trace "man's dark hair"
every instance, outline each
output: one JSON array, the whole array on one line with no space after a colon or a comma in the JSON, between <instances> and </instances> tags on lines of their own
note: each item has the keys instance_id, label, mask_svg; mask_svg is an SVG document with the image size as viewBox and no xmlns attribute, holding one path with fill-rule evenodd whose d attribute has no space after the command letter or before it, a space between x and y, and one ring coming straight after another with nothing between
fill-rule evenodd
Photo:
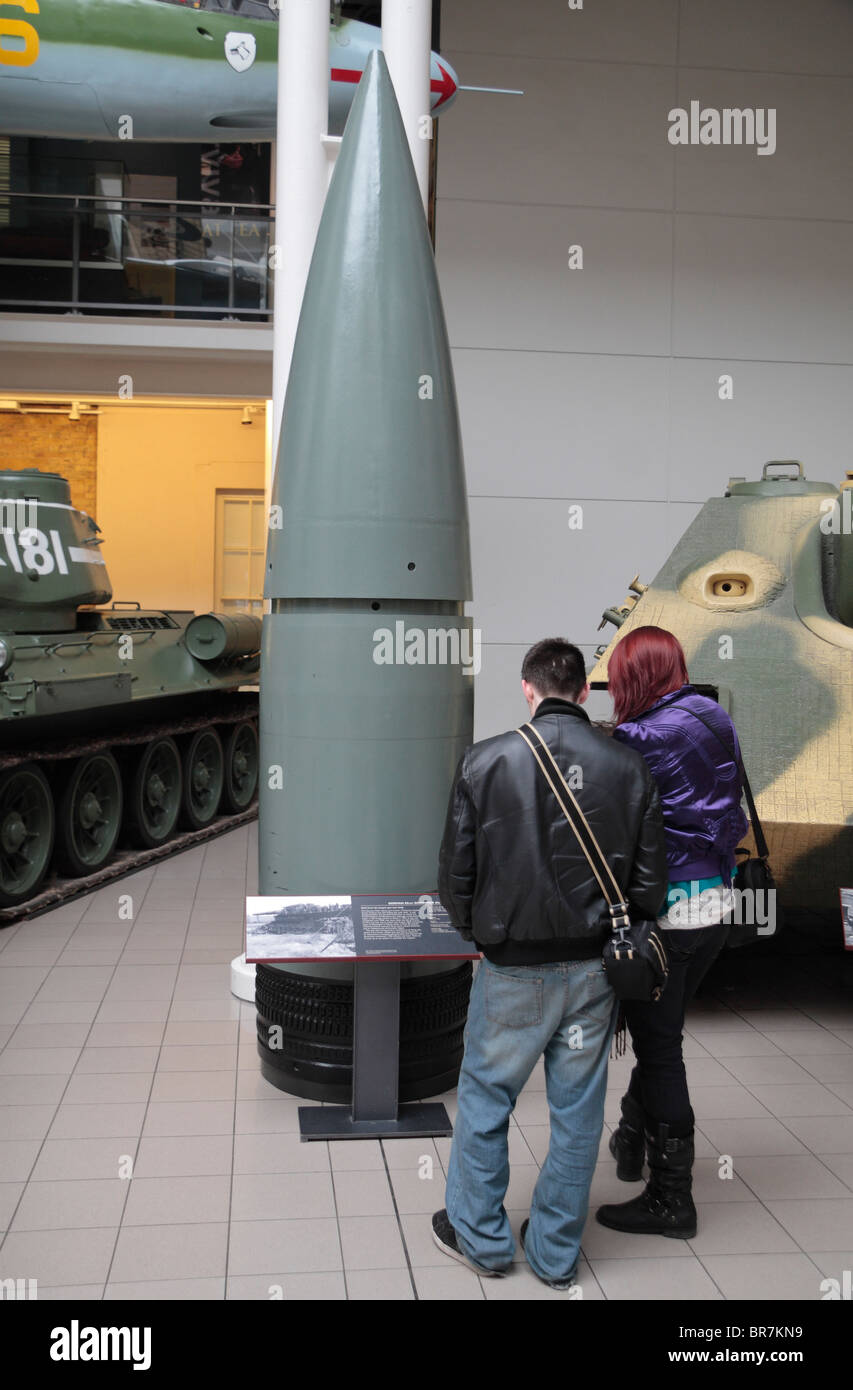
<instances>
[{"instance_id":1,"label":"man's dark hair","mask_svg":"<svg viewBox=\"0 0 853 1390\"><path fill-rule=\"evenodd\" d=\"M527 651L522 664L521 675L544 698L549 696L575 701L586 683L585 663L581 651L563 638L548 638L538 642Z\"/></svg>"}]
</instances>

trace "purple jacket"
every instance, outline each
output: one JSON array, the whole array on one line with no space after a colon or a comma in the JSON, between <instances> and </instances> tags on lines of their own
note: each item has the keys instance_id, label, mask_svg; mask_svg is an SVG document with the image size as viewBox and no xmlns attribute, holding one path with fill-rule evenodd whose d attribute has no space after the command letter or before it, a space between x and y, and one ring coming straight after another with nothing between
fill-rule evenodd
<instances>
[{"instance_id":1,"label":"purple jacket","mask_svg":"<svg viewBox=\"0 0 853 1390\"><path fill-rule=\"evenodd\" d=\"M741 807L742 781L739 768L710 731L687 711L693 709L713 726L723 740L741 756L734 725L720 705L686 685L665 696L640 715L616 728L614 737L642 754L660 791L670 881L716 877L735 867L734 851L743 838L750 822Z\"/></svg>"}]
</instances>

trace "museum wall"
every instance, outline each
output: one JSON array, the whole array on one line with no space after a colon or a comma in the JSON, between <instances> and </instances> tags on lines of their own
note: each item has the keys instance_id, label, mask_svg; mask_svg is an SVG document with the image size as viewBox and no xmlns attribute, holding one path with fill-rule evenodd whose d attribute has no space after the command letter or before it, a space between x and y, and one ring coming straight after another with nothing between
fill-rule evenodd
<instances>
[{"instance_id":1,"label":"museum wall","mask_svg":"<svg viewBox=\"0 0 853 1390\"><path fill-rule=\"evenodd\" d=\"M265 433L262 413L248 427L241 424L243 402L228 407L175 405L102 404L99 422L97 519L105 538L102 550L117 599L139 600L143 607L209 610L213 605L216 489L250 490L264 488Z\"/></svg>"},{"instance_id":2,"label":"museum wall","mask_svg":"<svg viewBox=\"0 0 853 1390\"><path fill-rule=\"evenodd\" d=\"M722 494L730 475L756 476L770 458L800 458L809 476L837 482L852 464L853 412L853 4L837 0L587 0L581 11L546 0L457 0L443 6L441 47L465 84L524 88L524 97L461 93L441 125L438 167L437 254L460 400L471 511L476 619L485 643L477 690L476 734L483 738L523 714L516 691L519 661L529 643L545 634L567 634L592 659L602 609L623 599L633 574L650 581L706 496ZM775 152L759 156L756 146L670 145L669 112L694 100L706 107L776 110ZM583 527L569 529L569 506L583 506ZM582 246L583 268L569 268L571 246ZM732 376L731 400L719 397L723 375Z\"/></svg>"}]
</instances>

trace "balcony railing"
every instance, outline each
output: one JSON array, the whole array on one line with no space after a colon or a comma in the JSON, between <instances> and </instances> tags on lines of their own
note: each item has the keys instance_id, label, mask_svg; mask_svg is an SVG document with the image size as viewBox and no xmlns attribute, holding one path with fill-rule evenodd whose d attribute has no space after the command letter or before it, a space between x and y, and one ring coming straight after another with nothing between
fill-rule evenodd
<instances>
[{"instance_id":1,"label":"balcony railing","mask_svg":"<svg viewBox=\"0 0 853 1390\"><path fill-rule=\"evenodd\" d=\"M202 318L266 321L271 317L272 289L271 261L273 210L269 204L210 203L4 192L0 196L0 311L55 312L106 315L158 315L167 318Z\"/></svg>"}]
</instances>

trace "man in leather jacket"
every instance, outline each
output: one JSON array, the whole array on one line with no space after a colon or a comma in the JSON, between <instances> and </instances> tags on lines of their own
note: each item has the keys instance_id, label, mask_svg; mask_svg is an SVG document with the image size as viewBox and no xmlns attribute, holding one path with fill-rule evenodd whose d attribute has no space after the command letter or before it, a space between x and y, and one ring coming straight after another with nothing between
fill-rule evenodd
<instances>
[{"instance_id":1,"label":"man in leather jacket","mask_svg":"<svg viewBox=\"0 0 853 1390\"><path fill-rule=\"evenodd\" d=\"M610 928L608 908L582 850L530 749L516 730L470 746L459 763L451 793L439 865L439 896L457 930L484 952L472 988L444 1210L433 1215L434 1240L443 1251L484 1275L503 1275L510 1267L516 1246L503 1204L509 1177L507 1133L516 1098L543 1053L552 1139L520 1236L532 1270L551 1287L567 1289L574 1283L592 1176L602 1131L607 1062L616 1014L615 999L601 965L601 952ZM589 693L581 651L563 639L546 639L529 649L522 666L522 688L536 732L542 736L580 806L634 913L643 918L656 918L667 893L667 868L658 791L643 758L594 727L582 707Z\"/></svg>"}]
</instances>

